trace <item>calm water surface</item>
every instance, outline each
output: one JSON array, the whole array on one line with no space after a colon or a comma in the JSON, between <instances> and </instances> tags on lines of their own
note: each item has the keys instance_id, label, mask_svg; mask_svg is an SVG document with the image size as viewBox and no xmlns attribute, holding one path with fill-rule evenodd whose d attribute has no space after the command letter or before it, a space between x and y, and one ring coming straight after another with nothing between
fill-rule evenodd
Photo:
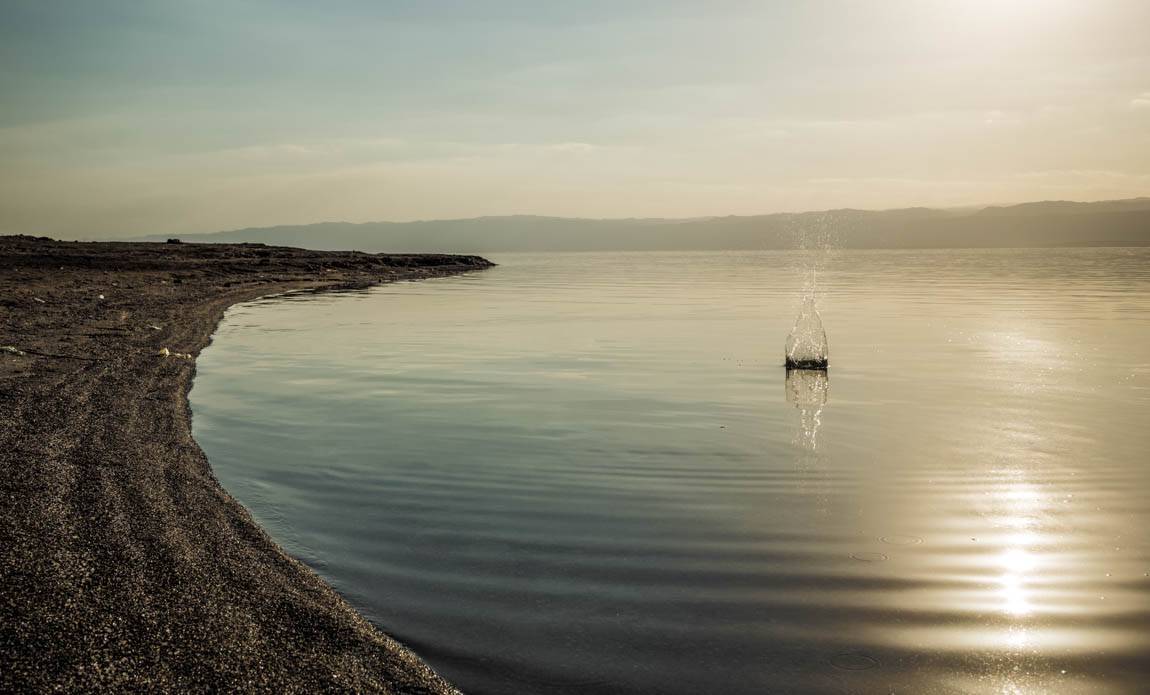
<instances>
[{"instance_id":1,"label":"calm water surface","mask_svg":"<svg viewBox=\"0 0 1150 695\"><path fill-rule=\"evenodd\" d=\"M1147 688L1150 661L1150 250L1075 250L801 253L507 255L490 271L348 294L278 298L235 307L200 360L193 396L195 434L223 483L284 546L318 570L379 626L414 648L445 676L470 693L1133 692ZM814 265L821 311L831 344L830 375L784 373L781 348Z\"/></svg>"}]
</instances>

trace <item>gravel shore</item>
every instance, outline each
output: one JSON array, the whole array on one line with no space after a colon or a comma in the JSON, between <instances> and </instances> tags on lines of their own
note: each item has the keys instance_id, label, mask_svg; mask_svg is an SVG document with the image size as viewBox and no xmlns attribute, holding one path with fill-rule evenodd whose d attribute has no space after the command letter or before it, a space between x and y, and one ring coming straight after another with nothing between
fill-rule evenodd
<instances>
[{"instance_id":1,"label":"gravel shore","mask_svg":"<svg viewBox=\"0 0 1150 695\"><path fill-rule=\"evenodd\" d=\"M19 236L0 239L0 691L104 690L457 692L410 651L372 626L306 565L285 554L217 482L202 451L192 439L187 397L199 355L228 305L286 290L363 287L382 282L440 276L488 267L490 263L476 256L392 255L312 251L256 245L83 243Z\"/></svg>"}]
</instances>

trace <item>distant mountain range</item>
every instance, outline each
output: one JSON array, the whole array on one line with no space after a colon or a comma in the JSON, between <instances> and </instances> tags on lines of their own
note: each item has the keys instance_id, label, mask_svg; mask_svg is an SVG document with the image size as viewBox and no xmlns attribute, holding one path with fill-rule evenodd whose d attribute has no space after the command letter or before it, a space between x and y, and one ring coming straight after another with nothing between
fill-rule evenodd
<instances>
[{"instance_id":1,"label":"distant mountain range","mask_svg":"<svg viewBox=\"0 0 1150 695\"><path fill-rule=\"evenodd\" d=\"M1087 203L1052 201L956 210L917 208L877 211L845 209L815 212L680 219L589 219L530 216L485 217L453 220L354 223L338 222L242 229L206 234L182 235L183 242L258 242L323 250L352 249L366 251L484 253L515 251L695 250L742 250L829 247L846 248L949 248L1103 246L1150 246L1150 196L1133 199ZM159 241L167 237L158 236L145 239Z\"/></svg>"}]
</instances>

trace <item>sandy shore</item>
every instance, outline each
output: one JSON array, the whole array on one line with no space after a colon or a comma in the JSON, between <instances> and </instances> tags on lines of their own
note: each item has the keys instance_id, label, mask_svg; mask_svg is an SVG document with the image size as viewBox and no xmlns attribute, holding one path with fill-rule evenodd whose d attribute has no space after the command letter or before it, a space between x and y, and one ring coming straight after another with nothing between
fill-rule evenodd
<instances>
[{"instance_id":1,"label":"sandy shore","mask_svg":"<svg viewBox=\"0 0 1150 695\"><path fill-rule=\"evenodd\" d=\"M0 549L0 691L124 689L169 690L360 690L427 693L456 692L415 655L373 627L316 574L280 549L218 483L191 433L187 395L199 355L228 305L278 291L365 286L394 280L432 277L488 267L488 262L476 256L376 255L243 245L68 243L23 237L0 237Z\"/></svg>"}]
</instances>

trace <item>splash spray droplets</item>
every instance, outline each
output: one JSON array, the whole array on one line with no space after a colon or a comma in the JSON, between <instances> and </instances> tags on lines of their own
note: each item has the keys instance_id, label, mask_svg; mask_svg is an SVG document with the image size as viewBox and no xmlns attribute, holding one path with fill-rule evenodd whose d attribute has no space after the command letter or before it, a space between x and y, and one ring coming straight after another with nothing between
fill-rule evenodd
<instances>
[{"instance_id":1,"label":"splash spray droplets","mask_svg":"<svg viewBox=\"0 0 1150 695\"><path fill-rule=\"evenodd\" d=\"M813 293L806 296L798 317L786 341L786 368L791 369L812 369L825 370L828 365L828 347L827 340L820 316L815 306Z\"/></svg>"}]
</instances>

